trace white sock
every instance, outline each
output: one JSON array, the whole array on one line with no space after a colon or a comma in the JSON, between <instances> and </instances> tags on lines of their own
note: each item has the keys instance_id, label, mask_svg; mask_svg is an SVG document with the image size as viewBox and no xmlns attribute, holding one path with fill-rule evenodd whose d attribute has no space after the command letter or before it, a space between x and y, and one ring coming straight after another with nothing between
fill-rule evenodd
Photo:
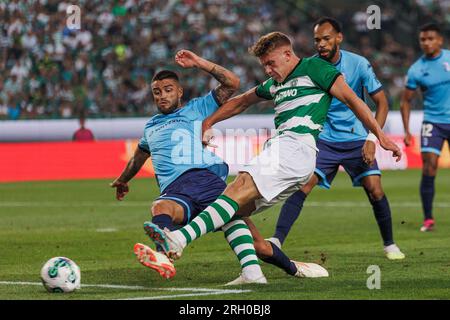
<instances>
[{"instance_id":1,"label":"white sock","mask_svg":"<svg viewBox=\"0 0 450 320\"><path fill-rule=\"evenodd\" d=\"M261 269L260 265L256 264L252 264L247 266L242 269L242 274L246 279L253 280L260 279L258 278L264 277L264 275Z\"/></svg>"},{"instance_id":2,"label":"white sock","mask_svg":"<svg viewBox=\"0 0 450 320\"><path fill-rule=\"evenodd\" d=\"M384 251L387 252L400 252L400 250L396 244L392 244L388 246L386 246L384 247Z\"/></svg>"}]
</instances>

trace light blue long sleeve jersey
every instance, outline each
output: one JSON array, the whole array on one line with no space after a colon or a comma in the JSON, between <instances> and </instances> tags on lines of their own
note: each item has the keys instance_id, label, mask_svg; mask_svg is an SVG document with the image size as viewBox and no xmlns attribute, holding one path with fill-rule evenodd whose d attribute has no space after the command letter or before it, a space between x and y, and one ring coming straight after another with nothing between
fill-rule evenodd
<instances>
[{"instance_id":1,"label":"light blue long sleeve jersey","mask_svg":"<svg viewBox=\"0 0 450 320\"><path fill-rule=\"evenodd\" d=\"M413 90L420 88L423 95L424 122L450 124L450 50L442 49L440 55L434 58L428 58L424 55L416 61L409 69L407 75L406 88Z\"/></svg>"},{"instance_id":2,"label":"light blue long sleeve jersey","mask_svg":"<svg viewBox=\"0 0 450 320\"><path fill-rule=\"evenodd\" d=\"M185 172L192 169L208 169L224 180L228 177L228 166L221 158L217 156L202 145L202 134L201 125L203 120L217 110L219 106L213 90L205 96L192 99L183 106L172 113L167 115L162 114L158 114L152 117L145 126L143 137L140 140L138 145L141 150L151 154L152 163L161 192L176 179Z\"/></svg>"},{"instance_id":3,"label":"light blue long sleeve jersey","mask_svg":"<svg viewBox=\"0 0 450 320\"><path fill-rule=\"evenodd\" d=\"M345 142L363 140L367 138L368 131L351 110L351 109L339 100L333 97L328 113L326 121L322 132L320 133L319 138L330 142ZM347 84L351 87L358 97L364 100L364 87L372 95L382 90L382 85L376 76L371 65L367 59L354 53L340 49L340 58L334 65L343 75Z\"/></svg>"}]
</instances>

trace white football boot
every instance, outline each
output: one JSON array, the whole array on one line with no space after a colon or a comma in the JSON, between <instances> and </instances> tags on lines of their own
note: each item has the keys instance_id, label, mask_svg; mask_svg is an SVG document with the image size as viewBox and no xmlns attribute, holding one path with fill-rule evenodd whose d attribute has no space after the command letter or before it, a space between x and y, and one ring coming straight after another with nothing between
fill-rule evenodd
<instances>
[{"instance_id":1,"label":"white football boot","mask_svg":"<svg viewBox=\"0 0 450 320\"><path fill-rule=\"evenodd\" d=\"M151 222L144 222L144 228L145 232L150 238L154 243L161 246L168 257L175 260L180 258L182 254L183 248L181 244L179 244L177 240L172 236L170 231L166 227L164 230L160 229L157 225Z\"/></svg>"},{"instance_id":2,"label":"white football boot","mask_svg":"<svg viewBox=\"0 0 450 320\"><path fill-rule=\"evenodd\" d=\"M317 264L313 263L307 263L299 262L291 260L296 266L297 267L297 271L295 275L296 277L303 278L311 278L324 277L328 277L329 275L327 270L321 266Z\"/></svg>"},{"instance_id":3,"label":"white football boot","mask_svg":"<svg viewBox=\"0 0 450 320\"><path fill-rule=\"evenodd\" d=\"M156 271L163 277L167 279L174 277L176 273L176 270L173 264L165 254L152 250L151 248L145 245L137 242L134 246L134 252L139 262L143 265Z\"/></svg>"},{"instance_id":4,"label":"white football boot","mask_svg":"<svg viewBox=\"0 0 450 320\"><path fill-rule=\"evenodd\" d=\"M405 254L401 252L401 251L397 245L395 244L394 244L384 247L384 251L386 256L389 260L401 260L405 258Z\"/></svg>"}]
</instances>

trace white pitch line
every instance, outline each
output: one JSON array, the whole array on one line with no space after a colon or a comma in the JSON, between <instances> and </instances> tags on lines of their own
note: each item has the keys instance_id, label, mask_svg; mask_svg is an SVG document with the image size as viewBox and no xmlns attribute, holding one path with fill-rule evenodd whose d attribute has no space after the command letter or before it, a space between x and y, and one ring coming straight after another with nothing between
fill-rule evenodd
<instances>
[{"instance_id":1,"label":"white pitch line","mask_svg":"<svg viewBox=\"0 0 450 320\"><path fill-rule=\"evenodd\" d=\"M234 294L251 292L251 290L226 289L204 288L176 288L172 287L164 288L155 288L140 286L117 285L109 284L82 284L80 288L86 288L90 287L112 289L142 290L165 291L175 292L180 291L187 291L196 292L198 293L193 293L174 295L159 296L153 297L131 298L130 300L140 300L159 299L176 297L189 296L195 296L225 294ZM42 283L38 282L9 281L0 281L0 285L21 285L42 286ZM129 300L130 299L120 299L121 300Z\"/></svg>"},{"instance_id":2,"label":"white pitch line","mask_svg":"<svg viewBox=\"0 0 450 320\"><path fill-rule=\"evenodd\" d=\"M109 233L116 232L119 230L116 228L101 228L94 230L99 233Z\"/></svg>"},{"instance_id":3,"label":"white pitch line","mask_svg":"<svg viewBox=\"0 0 450 320\"><path fill-rule=\"evenodd\" d=\"M0 203L0 207L6 207L10 208L15 207L55 207L59 208L68 207L90 207L94 206L109 207L135 207L148 206L150 202L139 201L127 202L71 202L30 202L12 202L4 201ZM367 201L326 201L322 202L306 201L304 206L317 207L369 207L370 203ZM390 206L395 207L401 207L414 208L422 205L418 202L397 202L390 202ZM437 202L432 205L438 208L450 208L450 202Z\"/></svg>"},{"instance_id":4,"label":"white pitch line","mask_svg":"<svg viewBox=\"0 0 450 320\"><path fill-rule=\"evenodd\" d=\"M159 290L161 288L152 288L141 286L133 286L121 285L99 284L82 284L81 288L88 287L104 288L111 289L119 289L140 290L157 289ZM38 286L42 286L42 283L38 282L20 282L12 281L0 281L0 285L25 285ZM169 288L165 288L164 290L171 289Z\"/></svg>"}]
</instances>

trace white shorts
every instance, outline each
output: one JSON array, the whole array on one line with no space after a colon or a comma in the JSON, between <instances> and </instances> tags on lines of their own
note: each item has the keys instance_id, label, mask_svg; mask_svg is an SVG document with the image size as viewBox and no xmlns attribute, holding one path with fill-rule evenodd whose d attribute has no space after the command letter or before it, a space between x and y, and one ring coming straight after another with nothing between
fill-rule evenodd
<instances>
[{"instance_id":1,"label":"white shorts","mask_svg":"<svg viewBox=\"0 0 450 320\"><path fill-rule=\"evenodd\" d=\"M252 177L262 198L255 201L256 210L252 214L260 212L287 198L293 193L306 184L314 173L317 154L317 150L314 137L308 134L300 135L289 131L272 138L267 142L263 151L240 170L242 172L248 172Z\"/></svg>"}]
</instances>

